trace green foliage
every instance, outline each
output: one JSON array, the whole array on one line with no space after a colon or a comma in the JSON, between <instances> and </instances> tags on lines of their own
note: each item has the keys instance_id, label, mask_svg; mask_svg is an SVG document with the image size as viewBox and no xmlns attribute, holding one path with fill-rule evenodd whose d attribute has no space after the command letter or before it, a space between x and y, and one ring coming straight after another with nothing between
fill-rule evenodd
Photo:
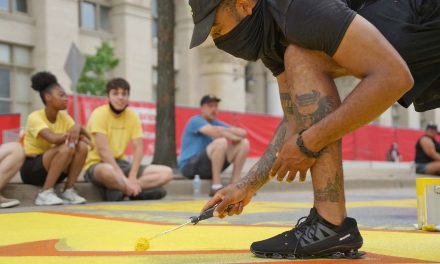
<instances>
[{"instance_id":1,"label":"green foliage","mask_svg":"<svg viewBox=\"0 0 440 264\"><path fill-rule=\"evenodd\" d=\"M106 96L106 83L109 78L109 73L118 65L119 61L115 56L114 58L113 49L107 42L103 42L101 46L97 49L97 53L92 56L87 56L86 62L84 67L79 81L77 87L77 92L83 94L102 96Z\"/></svg>"}]
</instances>

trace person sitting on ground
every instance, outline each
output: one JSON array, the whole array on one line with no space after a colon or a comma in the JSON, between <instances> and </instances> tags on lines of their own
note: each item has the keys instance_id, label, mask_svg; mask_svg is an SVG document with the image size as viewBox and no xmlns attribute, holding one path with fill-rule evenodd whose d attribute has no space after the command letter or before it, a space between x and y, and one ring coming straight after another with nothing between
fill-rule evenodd
<instances>
[{"instance_id":1,"label":"person sitting on ground","mask_svg":"<svg viewBox=\"0 0 440 264\"><path fill-rule=\"evenodd\" d=\"M415 155L416 173L420 174L424 174L440 176L440 143L436 139L436 135L438 134L437 125L431 123L426 126L425 134L417 141L415 148Z\"/></svg>"},{"instance_id":2,"label":"person sitting on ground","mask_svg":"<svg viewBox=\"0 0 440 264\"><path fill-rule=\"evenodd\" d=\"M390 148L387 153L387 161L394 162L400 162L402 158L402 157L398 149L398 144L395 142L391 144Z\"/></svg>"},{"instance_id":3,"label":"person sitting on ground","mask_svg":"<svg viewBox=\"0 0 440 264\"><path fill-rule=\"evenodd\" d=\"M48 72L40 72L32 76L31 80L33 89L39 92L41 99L45 106L44 108L33 112L28 116L24 138L24 147L26 158L21 170L21 177L24 183L43 187L35 199L35 205L56 205L65 203L72 204L78 204L85 203L86 199L80 196L73 187L78 178L85 161L90 143L90 137L85 130L70 117L65 111L67 108L68 98L65 91L58 82L56 76ZM64 189L61 194L61 198L56 195L54 189L54 185L67 179Z\"/></svg>"},{"instance_id":4,"label":"person sitting on ground","mask_svg":"<svg viewBox=\"0 0 440 264\"><path fill-rule=\"evenodd\" d=\"M220 99L212 95L204 95L201 100L200 115L193 116L187 123L182 136L181 153L179 160L179 168L184 176L191 179L197 174L203 179L212 179L212 184L210 194L212 196L223 187L220 176L222 172L232 163L233 167L231 183L235 183L239 181L242 169L249 151L249 142L246 137L246 130L239 128L230 126L216 119Z\"/></svg>"},{"instance_id":5,"label":"person sitting on ground","mask_svg":"<svg viewBox=\"0 0 440 264\"><path fill-rule=\"evenodd\" d=\"M0 208L8 208L16 206L20 204L20 201L16 199L9 199L3 196L1 193L2 188L15 176L22 166L25 156L22 146L18 143L12 142L0 145Z\"/></svg>"},{"instance_id":6,"label":"person sitting on ground","mask_svg":"<svg viewBox=\"0 0 440 264\"><path fill-rule=\"evenodd\" d=\"M108 104L99 107L94 110L89 118L87 128L91 135L96 148L89 153L85 167L85 179L104 189L104 200L109 201L121 201L126 196L133 200L161 199L166 195L166 191L162 186L169 182L173 176L171 168L161 165L152 165L146 166L141 164L144 155L143 148L143 133L140 119L136 112L128 108L129 100L130 86L128 82L121 78L117 78L110 80L107 84L107 88ZM133 148L133 163L126 161L124 153L131 140Z\"/></svg>"}]
</instances>

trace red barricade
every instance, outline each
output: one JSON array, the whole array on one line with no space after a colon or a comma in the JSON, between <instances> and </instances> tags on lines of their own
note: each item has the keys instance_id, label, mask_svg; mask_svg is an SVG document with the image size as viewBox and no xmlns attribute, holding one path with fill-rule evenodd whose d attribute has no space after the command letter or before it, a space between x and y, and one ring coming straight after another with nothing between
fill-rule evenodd
<instances>
[{"instance_id":1,"label":"red barricade","mask_svg":"<svg viewBox=\"0 0 440 264\"><path fill-rule=\"evenodd\" d=\"M19 140L20 120L20 114L0 114L0 143L5 143L2 141L8 142L13 141L17 141ZM3 139L4 135L6 136L4 137L10 137L7 135L12 135L13 137Z\"/></svg>"},{"instance_id":2,"label":"red barricade","mask_svg":"<svg viewBox=\"0 0 440 264\"><path fill-rule=\"evenodd\" d=\"M420 130L405 129L370 125L361 128L345 136L342 144L344 160L363 160L382 161L386 160L386 154L391 144L395 142L398 144L398 148L404 161L412 161L414 157L414 147L417 140L424 132ZM258 157L262 155L271 139L276 128L281 121L281 117L264 115L221 111L218 115L218 119L223 121L231 125L246 129L251 146L250 157ZM144 145L145 155L150 156L154 154L155 126L155 121L156 111L155 104L151 103L137 102L131 102L130 107L134 109L140 116L142 122L144 133ZM78 96L79 112L79 122L84 125L94 108L107 103L107 99L99 97ZM199 113L199 108L176 107L176 135L177 153L180 154L180 146L181 136L185 126L189 118ZM73 117L73 101L71 96L69 99L69 112ZM130 147L127 153L131 153Z\"/></svg>"}]
</instances>

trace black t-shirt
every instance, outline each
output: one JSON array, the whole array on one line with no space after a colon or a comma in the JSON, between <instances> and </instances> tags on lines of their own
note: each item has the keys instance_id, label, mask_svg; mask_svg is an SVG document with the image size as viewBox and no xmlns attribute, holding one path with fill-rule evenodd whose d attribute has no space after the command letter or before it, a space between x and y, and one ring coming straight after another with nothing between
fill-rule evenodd
<instances>
[{"instance_id":1,"label":"black t-shirt","mask_svg":"<svg viewBox=\"0 0 440 264\"><path fill-rule=\"evenodd\" d=\"M322 51L330 56L334 55L344 36L348 27L354 18L357 12L375 26L394 47L406 62L414 78L414 87L403 96L399 101L402 106L407 107L413 103L417 111L424 111L440 107L440 0L299 0L259 0L267 2L268 10L274 22L274 31L279 35L279 40L274 43L271 50L264 50L260 57L262 61L272 72L275 77L284 72L284 53L288 44L293 44L309 49Z\"/></svg>"},{"instance_id":2,"label":"black t-shirt","mask_svg":"<svg viewBox=\"0 0 440 264\"><path fill-rule=\"evenodd\" d=\"M415 163L421 164L425 164L433 161L433 159L424 152L422 147L420 143L420 141L423 137L427 137L432 141L435 146L436 152L440 153L440 144L434 139L425 135L418 140L416 144Z\"/></svg>"},{"instance_id":3,"label":"black t-shirt","mask_svg":"<svg viewBox=\"0 0 440 264\"><path fill-rule=\"evenodd\" d=\"M352 10L344 0L265 0L268 4L268 8L275 22L276 27L274 30L279 32L280 45L276 47L273 51L276 55L270 53L262 55L261 59L265 66L270 69L275 77L284 71L284 57L277 55L284 51L288 44L294 44L309 49L322 51L331 56L335 53L348 27L357 13ZM356 7L363 1L356 0Z\"/></svg>"}]
</instances>

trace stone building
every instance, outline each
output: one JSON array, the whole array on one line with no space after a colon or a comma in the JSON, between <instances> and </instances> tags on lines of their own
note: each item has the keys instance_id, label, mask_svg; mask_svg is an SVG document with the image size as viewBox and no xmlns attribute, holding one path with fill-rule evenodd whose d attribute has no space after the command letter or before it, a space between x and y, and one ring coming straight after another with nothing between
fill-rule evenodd
<instances>
[{"instance_id":1,"label":"stone building","mask_svg":"<svg viewBox=\"0 0 440 264\"><path fill-rule=\"evenodd\" d=\"M58 77L61 84L71 93L71 83L63 68L71 44L75 43L84 54L94 54L101 41L107 41L112 45L120 62L111 75L125 77L132 85L132 98L141 101L154 101L157 87L157 13L156 0L0 0L0 113L18 112L25 116L31 111L41 106L40 98L29 88L29 78L32 73L43 70L51 71ZM201 96L206 93L212 93L224 99L220 105L223 110L281 115L276 81L260 62L250 63L235 58L216 49L211 40L192 50L188 50L193 25L187 0L175 0L176 6L175 52L177 105L197 107ZM382 125L415 128L421 128L429 121L440 123L440 111L436 110L420 114L411 109L407 110L395 104L373 123ZM351 91L357 81L353 78L341 78L337 82L340 93L343 98Z\"/></svg>"}]
</instances>

